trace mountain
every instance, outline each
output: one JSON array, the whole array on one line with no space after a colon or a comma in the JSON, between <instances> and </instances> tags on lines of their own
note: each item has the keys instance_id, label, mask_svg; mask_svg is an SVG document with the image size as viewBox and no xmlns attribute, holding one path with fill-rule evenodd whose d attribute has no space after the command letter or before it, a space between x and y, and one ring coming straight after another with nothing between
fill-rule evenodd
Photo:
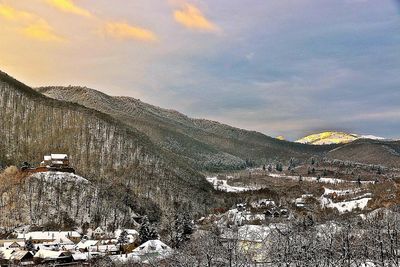
<instances>
[{"instance_id":1,"label":"mountain","mask_svg":"<svg viewBox=\"0 0 400 267\"><path fill-rule=\"evenodd\" d=\"M191 209L197 213L203 212L215 205L219 205L212 187L205 179L203 175L191 168L185 161L179 160L176 156L161 149L155 144L143 133L111 116L75 103L56 100L45 96L4 73L0 71L0 166L11 165L17 165L24 161L33 162L40 162L44 155L51 153L65 153L70 155L70 163L77 170L77 174L87 179L95 186L105 188L99 192L106 196L113 195L123 198L129 191L129 198L123 199L135 212L139 208L130 198L146 199L150 208L142 210L165 212L174 208L177 203L187 204ZM97 215L97 219L104 215L100 209L94 211ZM152 217L156 219L163 215L157 214Z\"/></svg>"},{"instance_id":2,"label":"mountain","mask_svg":"<svg viewBox=\"0 0 400 267\"><path fill-rule=\"evenodd\" d=\"M190 118L174 110L163 109L130 97L113 97L92 89L80 87L49 87L33 89L0 71L0 162L0 166L17 165L24 161L33 162L41 161L43 155L51 153L66 153L70 155L71 165L77 170L77 174L87 179L100 195L99 201L109 200L117 206L114 214L123 214L122 222L127 221L126 215L132 213L139 214L150 213L152 219L158 221L172 213L179 206L184 206L196 215L207 213L212 208L229 206L234 200L228 196L216 192L206 180L204 174L208 171L214 171L236 169L277 161L287 162L294 157L300 162L306 162L312 157L328 157L334 159L349 160L374 164L378 162L392 166L399 166L399 143L364 139L344 145L329 145L315 146L279 140L254 131L247 131L209 120ZM98 220L110 212L97 205L91 218ZM77 220L83 218L78 215L71 220ZM53 190L62 190L57 187Z\"/></svg>"},{"instance_id":3,"label":"mountain","mask_svg":"<svg viewBox=\"0 0 400 267\"><path fill-rule=\"evenodd\" d=\"M352 134L343 132L329 131L325 131L327 132L323 132L306 136L296 141L297 143L317 145L343 144L346 144L359 139L367 139L380 140L384 140L384 138L370 135L364 135Z\"/></svg>"},{"instance_id":4,"label":"mountain","mask_svg":"<svg viewBox=\"0 0 400 267\"><path fill-rule=\"evenodd\" d=\"M286 161L293 157L304 160L313 155L322 155L330 149L326 147L316 147L279 140L254 131L249 131L233 127L210 120L190 118L183 114L173 110L165 109L144 103L140 100L128 97L114 97L95 90L83 87L43 87L36 90L54 99L77 103L88 108L95 109L125 123L134 129L148 136L153 143L184 161L189 163L194 168L201 171L206 170L212 171L243 168L250 163L260 164L278 159Z\"/></svg>"}]
</instances>

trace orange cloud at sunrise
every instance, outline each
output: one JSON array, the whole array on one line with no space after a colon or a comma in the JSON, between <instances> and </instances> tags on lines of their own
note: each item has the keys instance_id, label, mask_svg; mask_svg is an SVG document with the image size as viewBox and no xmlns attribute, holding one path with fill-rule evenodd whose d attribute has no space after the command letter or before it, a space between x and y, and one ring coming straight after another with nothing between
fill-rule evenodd
<instances>
[{"instance_id":1,"label":"orange cloud at sunrise","mask_svg":"<svg viewBox=\"0 0 400 267\"><path fill-rule=\"evenodd\" d=\"M49 24L46 20L37 15L33 13L17 9L11 6L0 4L0 17L14 24L18 28L18 32L31 39L42 41L61 41L64 39L62 37L55 33L53 28Z\"/></svg>"},{"instance_id":2,"label":"orange cloud at sunrise","mask_svg":"<svg viewBox=\"0 0 400 267\"><path fill-rule=\"evenodd\" d=\"M91 17L92 15L89 11L83 8L79 7L71 0L47 0L47 3L56 8L64 12L70 13L81 16L87 17Z\"/></svg>"},{"instance_id":3,"label":"orange cloud at sunrise","mask_svg":"<svg viewBox=\"0 0 400 267\"><path fill-rule=\"evenodd\" d=\"M131 39L150 42L158 40L155 34L151 31L140 27L134 26L124 22L109 22L105 24L104 28L104 32L105 34L114 38L124 40Z\"/></svg>"},{"instance_id":4,"label":"orange cloud at sunrise","mask_svg":"<svg viewBox=\"0 0 400 267\"><path fill-rule=\"evenodd\" d=\"M174 14L175 21L179 23L188 28L193 29L207 31L217 31L218 27L213 23L206 18L201 11L196 6L189 4L184 4L183 8L180 9L175 11Z\"/></svg>"}]
</instances>

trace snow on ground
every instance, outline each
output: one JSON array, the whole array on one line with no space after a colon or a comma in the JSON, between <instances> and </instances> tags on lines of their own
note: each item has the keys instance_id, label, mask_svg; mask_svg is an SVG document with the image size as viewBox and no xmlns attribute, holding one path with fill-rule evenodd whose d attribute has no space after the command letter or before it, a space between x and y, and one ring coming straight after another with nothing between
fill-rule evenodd
<instances>
[{"instance_id":1,"label":"snow on ground","mask_svg":"<svg viewBox=\"0 0 400 267\"><path fill-rule=\"evenodd\" d=\"M357 183L357 181L350 181L336 178L322 177L319 180L319 182L323 183L332 184L344 183L348 182L353 183ZM267 174L271 177L280 178L284 178L294 180L299 180L299 176L292 176L281 174L269 173L271 174ZM318 182L318 181L317 177L302 177L303 182L304 181L311 182ZM367 184L374 183L374 181L361 181L362 184Z\"/></svg>"},{"instance_id":2,"label":"snow on ground","mask_svg":"<svg viewBox=\"0 0 400 267\"><path fill-rule=\"evenodd\" d=\"M240 211L237 209L233 209L229 210L221 216L217 223L220 227L225 227L228 225L233 225L240 226L244 225L249 222L258 220L261 221L265 220L265 215L261 213L253 213L249 211L245 210L244 211Z\"/></svg>"},{"instance_id":3,"label":"snow on ground","mask_svg":"<svg viewBox=\"0 0 400 267\"><path fill-rule=\"evenodd\" d=\"M88 184L89 182L88 180L78 175L72 173L62 172L41 172L39 173L35 173L31 175L31 177L48 182L61 181L66 182L70 182L83 183Z\"/></svg>"},{"instance_id":4,"label":"snow on ground","mask_svg":"<svg viewBox=\"0 0 400 267\"><path fill-rule=\"evenodd\" d=\"M216 177L206 177L207 181L211 183L214 187L215 189L228 192L241 192L245 191L256 190L261 189L259 188L247 186L230 186L227 182L227 180L220 180Z\"/></svg>"},{"instance_id":5,"label":"snow on ground","mask_svg":"<svg viewBox=\"0 0 400 267\"><path fill-rule=\"evenodd\" d=\"M341 196L353 194L359 193L361 190L356 188L356 189L339 190L335 190L326 188L324 188L324 195L336 194L337 196Z\"/></svg>"},{"instance_id":6,"label":"snow on ground","mask_svg":"<svg viewBox=\"0 0 400 267\"><path fill-rule=\"evenodd\" d=\"M215 189L227 192L240 192L256 190L264 188L260 186L257 187L253 186L232 186L228 184L228 180L233 177L228 175L227 180L221 180L216 177L207 177L206 180L213 185ZM357 181L350 181L336 178L322 177L319 180L320 183L332 184L345 183L357 183ZM269 173L268 176L275 178L287 179L299 181L299 176L293 176L282 174L273 173ZM313 182L318 182L318 177L302 177L302 181ZM374 183L374 181L361 181L361 184L367 184Z\"/></svg>"},{"instance_id":7,"label":"snow on ground","mask_svg":"<svg viewBox=\"0 0 400 267\"><path fill-rule=\"evenodd\" d=\"M371 197L372 195L371 193L367 193L360 196L355 199L335 203L332 199L326 197L326 194L327 195L334 192L338 192L343 194L344 190L341 193L340 190L334 190L326 189L325 187L325 191L323 195L321 196L320 201L322 207L327 208L331 208L336 209L341 213L350 212L358 208L362 210L366 208L368 203L368 201L372 199Z\"/></svg>"}]
</instances>

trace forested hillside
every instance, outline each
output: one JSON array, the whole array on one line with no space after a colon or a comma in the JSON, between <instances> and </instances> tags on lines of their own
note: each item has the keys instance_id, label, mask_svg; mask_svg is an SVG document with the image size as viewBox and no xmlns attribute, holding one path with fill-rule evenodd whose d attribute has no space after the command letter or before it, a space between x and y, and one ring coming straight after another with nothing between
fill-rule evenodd
<instances>
[{"instance_id":1,"label":"forested hillside","mask_svg":"<svg viewBox=\"0 0 400 267\"><path fill-rule=\"evenodd\" d=\"M144 197L150 199L162 210L170 209L174 202L190 202L193 209L198 212L203 212L210 203L215 203L213 199L213 189L200 174L190 169L185 163L175 159L171 154L167 156L143 134L113 118L97 111L78 105L48 98L12 78L6 74L0 73L0 114L0 159L1 165L19 164L24 161L35 162L42 160L43 155L50 153L66 153L70 155L71 164L79 174L93 182L101 184L105 181L117 181L122 184L121 190L133 190L138 197Z\"/></svg>"},{"instance_id":2,"label":"forested hillside","mask_svg":"<svg viewBox=\"0 0 400 267\"><path fill-rule=\"evenodd\" d=\"M36 90L52 98L73 102L106 113L127 123L134 129L141 131L162 148L179 156L182 160L186 161L199 170L224 170L241 168L250 163L262 164L275 160L288 160L293 157L303 160L307 159L313 155L322 155L333 147L326 146L322 147L309 146L278 140L257 132L240 129L212 121L201 119L192 119L176 111L164 109L144 103L139 100L128 97L113 97L92 89L80 87L44 87Z\"/></svg>"},{"instance_id":3,"label":"forested hillside","mask_svg":"<svg viewBox=\"0 0 400 267\"><path fill-rule=\"evenodd\" d=\"M152 205L149 199L137 197L133 189L125 189L123 184L116 179L108 180L101 183L91 182L77 175L66 173L57 173L53 172L37 173L31 176L21 172L15 167L9 167L0 174L0 224L4 229L12 229L17 226L24 225L44 226L46 228L55 230L62 229L69 229L86 225L96 225L112 231L117 228L133 224L139 212L143 214L145 208L152 207L150 217L154 220L159 219L160 211L156 206Z\"/></svg>"}]
</instances>

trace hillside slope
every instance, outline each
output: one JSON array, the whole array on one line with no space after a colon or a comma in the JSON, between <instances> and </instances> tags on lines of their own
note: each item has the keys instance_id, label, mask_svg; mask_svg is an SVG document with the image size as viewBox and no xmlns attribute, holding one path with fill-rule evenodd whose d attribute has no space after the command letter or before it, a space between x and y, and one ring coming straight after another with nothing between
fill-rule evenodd
<instances>
[{"instance_id":1,"label":"hillside slope","mask_svg":"<svg viewBox=\"0 0 400 267\"><path fill-rule=\"evenodd\" d=\"M92 89L77 87L47 87L36 89L40 92L55 99L73 102L108 114L126 123L145 134L155 143L164 149L173 153L199 170L222 170L245 167L246 162L254 161L259 164L277 159L287 160L293 157L301 159L306 159L315 154L322 155L333 147L317 147L283 141L269 137L260 133L236 128L216 122L202 119L192 119L176 111L164 109L144 103L139 100L128 97L113 97Z\"/></svg>"},{"instance_id":2,"label":"hillside slope","mask_svg":"<svg viewBox=\"0 0 400 267\"><path fill-rule=\"evenodd\" d=\"M327 154L327 158L344 160L369 164L379 165L383 165L389 167L400 168L400 141L385 141L373 140L362 139L346 144L334 149Z\"/></svg>"},{"instance_id":3,"label":"hillside slope","mask_svg":"<svg viewBox=\"0 0 400 267\"><path fill-rule=\"evenodd\" d=\"M196 212L203 211L215 201L212 188L200 174L172 155L160 149L144 134L108 115L92 109L73 103L56 100L46 97L4 73L0 73L0 141L0 165L18 164L24 161L35 162L40 161L45 154L52 153L68 153L73 167L77 170L79 174L93 182L101 184L105 181L111 181L122 184L122 188L134 191L138 196L150 199L162 210L170 209L177 201L190 203Z\"/></svg>"}]
</instances>

